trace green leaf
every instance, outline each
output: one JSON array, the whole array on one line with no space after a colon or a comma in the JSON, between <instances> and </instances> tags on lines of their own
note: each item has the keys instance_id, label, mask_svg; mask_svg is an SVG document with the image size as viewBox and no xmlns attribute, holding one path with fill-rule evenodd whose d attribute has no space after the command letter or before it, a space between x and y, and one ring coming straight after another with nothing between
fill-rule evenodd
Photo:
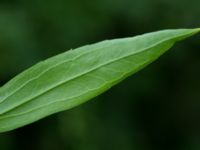
<instances>
[{"instance_id":1,"label":"green leaf","mask_svg":"<svg viewBox=\"0 0 200 150\"><path fill-rule=\"evenodd\" d=\"M54 113L69 109L89 100L104 92L116 84L144 67L156 59L167 50L176 42L182 40L199 32L200 32L200 29L179 29L175 30L165 30L141 35L136 37L103 41L99 43L78 48L74 50L71 50L41 62L32 67L14 78L2 87L0 89L0 132L8 131L31 123Z\"/></svg>"}]
</instances>

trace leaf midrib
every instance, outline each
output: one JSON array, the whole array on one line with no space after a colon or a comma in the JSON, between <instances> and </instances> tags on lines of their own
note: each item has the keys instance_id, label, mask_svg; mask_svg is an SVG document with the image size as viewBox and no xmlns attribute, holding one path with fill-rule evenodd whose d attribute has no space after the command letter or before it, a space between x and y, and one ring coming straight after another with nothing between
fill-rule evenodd
<instances>
[{"instance_id":1,"label":"leaf midrib","mask_svg":"<svg viewBox=\"0 0 200 150\"><path fill-rule=\"evenodd\" d=\"M87 91L79 95L73 96L66 99L58 100L57 100L53 102L48 103L44 105L42 105L33 109L26 111L22 113L17 113L9 115L2 117L0 117L0 121L1 120L14 117L21 116L25 114L29 113L42 108L49 106L56 103L63 102L67 100L69 101L67 102L71 102L71 100L72 100L83 95L85 95L85 93L91 92L96 90L99 89L100 89L108 84L117 81L115 80L110 80L112 81L107 81L107 83L104 83L101 87L93 88L95 89L90 89ZM128 74L129 72L122 74L121 77L118 78L122 78ZM145 62L139 65L142 66L148 62L149 61ZM18 107L20 106L18 106L13 109L16 109ZM143 51L139 53L145 52ZM11 109L9 112L12 111ZM127 57L123 58L124 59ZM139 54L138 52L137 54Z\"/></svg>"},{"instance_id":2,"label":"leaf midrib","mask_svg":"<svg viewBox=\"0 0 200 150\"><path fill-rule=\"evenodd\" d=\"M184 33L178 36L176 35L172 36L174 37L167 38L156 43L151 45L151 46L145 48L140 50L139 52L131 53L128 55L121 57L112 60L107 62L107 63L102 64L83 73L68 79L69 80L58 82L60 83L56 84L42 92L38 93L39 94L23 102L17 104L9 109L2 112L0 112L0 115L2 115L10 111L11 111L17 107L18 107L44 94L47 92L48 92L70 81L80 77L95 70L99 69L99 68L115 62L116 61L123 59L127 57L129 57L133 55L141 53L158 45L173 39L181 37L185 35L188 35L193 33L195 31L190 32L192 33L188 33L186 34ZM68 62L73 61L85 54L87 53L83 53L83 54L76 57L72 60L70 60L60 63L56 65L55 65L47 70L41 74L37 76L38 77L31 80L30 80L23 86L16 90L16 92L23 88L24 87L31 82L37 79L47 72L56 67L63 64ZM1 104L8 98L14 94L16 93L14 91L14 93L5 98L0 104ZM105 48L104 46L103 48Z\"/></svg>"}]
</instances>

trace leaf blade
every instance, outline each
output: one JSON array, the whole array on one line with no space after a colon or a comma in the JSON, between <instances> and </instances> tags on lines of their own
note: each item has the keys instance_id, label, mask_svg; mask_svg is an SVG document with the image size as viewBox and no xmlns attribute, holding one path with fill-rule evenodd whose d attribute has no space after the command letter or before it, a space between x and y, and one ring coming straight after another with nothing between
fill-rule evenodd
<instances>
[{"instance_id":1,"label":"leaf blade","mask_svg":"<svg viewBox=\"0 0 200 150\"><path fill-rule=\"evenodd\" d=\"M72 51L61 54L38 64L16 77L0 89L0 132L11 130L29 123L33 122L56 112L62 111L78 105L100 94L108 89L128 76L139 70L156 59L176 42L199 32L199 29L181 29L177 30L166 30L142 35L131 38L120 39L101 42L96 44L82 47Z\"/></svg>"}]
</instances>

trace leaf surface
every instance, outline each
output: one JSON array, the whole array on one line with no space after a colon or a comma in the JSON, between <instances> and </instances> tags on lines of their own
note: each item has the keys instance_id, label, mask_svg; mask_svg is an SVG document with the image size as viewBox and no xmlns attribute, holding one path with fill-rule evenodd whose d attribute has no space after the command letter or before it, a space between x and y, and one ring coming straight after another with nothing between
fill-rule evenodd
<instances>
[{"instance_id":1,"label":"leaf surface","mask_svg":"<svg viewBox=\"0 0 200 150\"><path fill-rule=\"evenodd\" d=\"M164 30L141 35L129 38L118 39L112 40L108 40L94 44L85 46L72 50L66 52L48 59L39 63L28 69L11 80L0 89L0 132L3 132L15 129L22 126L29 124L52 114L69 109L89 100L104 92L127 77L138 71L153 61L170 48L177 42L200 32L200 29L178 29L174 30Z\"/></svg>"}]
</instances>

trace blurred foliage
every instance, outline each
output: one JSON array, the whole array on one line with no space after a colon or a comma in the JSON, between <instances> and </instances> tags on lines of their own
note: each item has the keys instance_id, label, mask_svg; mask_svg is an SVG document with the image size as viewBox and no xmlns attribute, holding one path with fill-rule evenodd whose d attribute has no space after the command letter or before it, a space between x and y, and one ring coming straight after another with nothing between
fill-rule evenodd
<instances>
[{"instance_id":1,"label":"blurred foliage","mask_svg":"<svg viewBox=\"0 0 200 150\"><path fill-rule=\"evenodd\" d=\"M195 37L179 44L156 62L151 65L142 71L131 77L109 91L92 101L74 109L54 115L30 125L14 131L0 134L0 149L5 150L78 150L146 150L200 150L200 82L199 78L200 74L200 47L199 40L200 36ZM54 0L0 0L0 84L2 85L17 74L39 61L72 48L106 39L127 37L152 31L168 28L186 28L199 27L200 23L199 17L200 13L199 7L200 5L200 0L175 0L173 1L165 0Z\"/></svg>"}]
</instances>

